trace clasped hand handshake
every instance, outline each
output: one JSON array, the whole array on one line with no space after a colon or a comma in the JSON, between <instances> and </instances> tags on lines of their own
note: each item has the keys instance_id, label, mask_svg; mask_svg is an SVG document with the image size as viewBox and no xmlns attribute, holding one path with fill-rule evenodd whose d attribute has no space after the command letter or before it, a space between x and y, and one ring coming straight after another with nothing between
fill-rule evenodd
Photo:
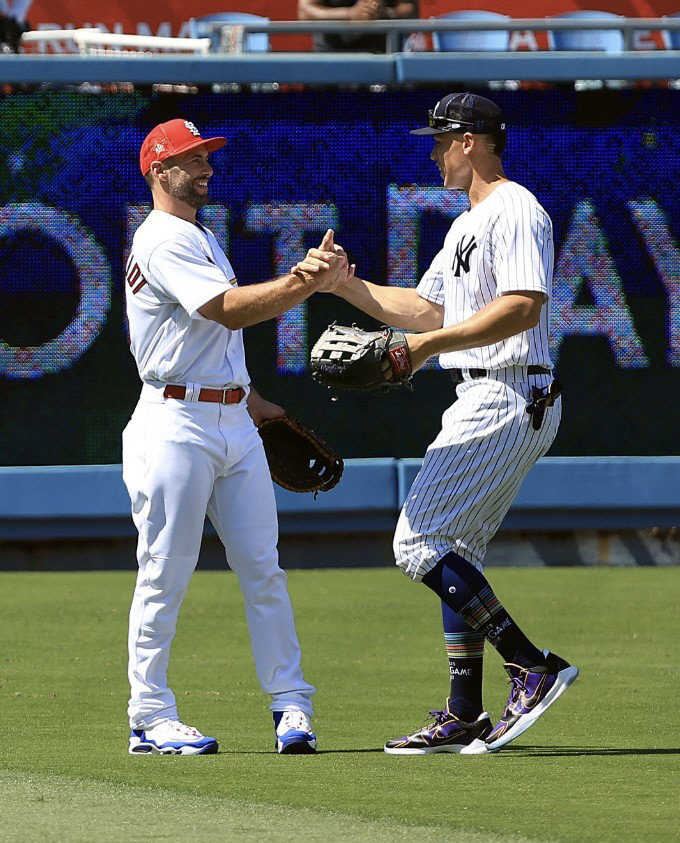
<instances>
[{"instance_id":1,"label":"clasped hand handshake","mask_svg":"<svg viewBox=\"0 0 680 843\"><path fill-rule=\"evenodd\" d=\"M328 229L321 242L319 248L311 248L303 259L291 268L291 272L313 286L316 292L335 293L354 273L356 268L355 264L349 265L346 253L342 247L334 243L334 233L333 229Z\"/></svg>"}]
</instances>

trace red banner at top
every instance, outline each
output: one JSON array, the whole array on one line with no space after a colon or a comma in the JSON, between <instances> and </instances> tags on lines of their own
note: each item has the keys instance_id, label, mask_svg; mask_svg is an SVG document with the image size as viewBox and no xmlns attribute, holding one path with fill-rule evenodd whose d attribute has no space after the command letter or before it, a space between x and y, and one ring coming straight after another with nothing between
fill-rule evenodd
<instances>
[{"instance_id":1,"label":"red banner at top","mask_svg":"<svg viewBox=\"0 0 680 843\"><path fill-rule=\"evenodd\" d=\"M214 0L166 0L162 3L141 4L136 0L111 0L103 5L100 0L4 0L0 5L5 7L6 13L20 20L26 20L33 30L54 29L67 29L93 26L109 32L130 34L185 37L190 35L188 24L189 18L218 13L226 4L220 3L217 8ZM658 17L680 11L680 0L599 0L595 3L571 0L542 0L539 16L551 16L581 8L592 8L595 4L598 10L633 17ZM297 20L297 0L239 0L238 9L229 10L264 16L274 20ZM517 18L536 17L536 4L530 0L484 0L484 10L499 12ZM476 1L466 4L460 0L420 0L420 14L422 18L428 18L454 11L480 7ZM307 36L279 36L271 37L272 49L277 50L304 50L311 46L311 38ZM532 40L525 38L519 49L534 49ZM64 51L67 46L55 44L50 47L55 51ZM648 46L654 47L658 37L653 34ZM647 46L643 41L637 46Z\"/></svg>"}]
</instances>

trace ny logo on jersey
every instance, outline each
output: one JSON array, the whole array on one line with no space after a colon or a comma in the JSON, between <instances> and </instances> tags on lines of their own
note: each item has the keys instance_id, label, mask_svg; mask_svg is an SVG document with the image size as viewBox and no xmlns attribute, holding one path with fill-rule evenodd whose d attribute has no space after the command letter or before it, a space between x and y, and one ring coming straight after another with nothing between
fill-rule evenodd
<instances>
[{"instance_id":1,"label":"ny logo on jersey","mask_svg":"<svg viewBox=\"0 0 680 843\"><path fill-rule=\"evenodd\" d=\"M470 258L473 251L477 248L477 244L474 235L470 235L468 243L464 237L460 240L456 246L454 254L454 258L452 266L454 277L461 277L461 271L468 273L470 268Z\"/></svg>"}]
</instances>

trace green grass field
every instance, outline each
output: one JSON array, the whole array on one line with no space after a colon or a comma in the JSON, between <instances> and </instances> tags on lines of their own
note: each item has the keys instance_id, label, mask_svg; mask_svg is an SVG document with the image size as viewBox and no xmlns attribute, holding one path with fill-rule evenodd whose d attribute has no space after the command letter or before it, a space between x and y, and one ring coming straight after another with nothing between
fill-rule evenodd
<instances>
[{"instance_id":1,"label":"green grass field","mask_svg":"<svg viewBox=\"0 0 680 843\"><path fill-rule=\"evenodd\" d=\"M579 680L534 727L505 750L493 756L386 756L382 742L417 727L430 708L441 707L447 693L448 673L436 599L392 569L291 571L289 577L307 678L317 685L315 725L322 750L315 756L276 756L268 704L255 679L236 577L222 572L197 572L183 607L170 668L183 719L220 739L220 754L202 757L132 757L127 754L126 618L134 573L0 573L0 841L67 843L167 841L440 841L480 843L507 841L664 841L680 839L680 739L678 730L680 569L490 569L489 575L498 595L537 644L554 649L582 668ZM497 717L507 694L500 658L491 650L486 658L485 705Z\"/></svg>"}]
</instances>

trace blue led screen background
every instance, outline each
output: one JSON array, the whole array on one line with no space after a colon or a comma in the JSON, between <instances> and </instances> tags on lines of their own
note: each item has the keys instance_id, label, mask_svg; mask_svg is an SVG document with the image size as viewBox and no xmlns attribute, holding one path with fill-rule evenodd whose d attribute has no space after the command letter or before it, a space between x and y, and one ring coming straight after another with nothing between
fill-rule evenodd
<instances>
[{"instance_id":1,"label":"blue led screen background","mask_svg":"<svg viewBox=\"0 0 680 843\"><path fill-rule=\"evenodd\" d=\"M364 278L393 284L414 285L440 246L450 221L466 207L464 196L443 191L435 165L429 159L431 140L407 133L423 121L442 90L370 91L324 90L212 95L81 94L73 91L25 92L0 98L0 291L0 462L7 465L101 463L120 462L120 433L136 401L140 383L126 341L122 274L133 231L148 210L149 193L137 167L138 146L151 125L178 115L194 121L204 134L226 134L230 143L214 156L213 203L200 213L225 247L242 285L280 275L332 225ZM555 294L552 302L555 356L564 388L563 423L551 455L636 455L677 453L680 364L680 193L677 182L680 147L680 116L677 90L632 90L579 93L566 89L500 92L494 96L506 111L510 132L504 163L507 174L533 190L553 218L556 244ZM376 328L375 322L335 297L321 294L280 319L245 330L250 373L259 390L325 435L346 457L419 456L438 430L440 414L454 397L448 376L434 366L415 377L415 391L376 395L343 392L337 401L308 377L307 351L332 319Z\"/></svg>"}]
</instances>

